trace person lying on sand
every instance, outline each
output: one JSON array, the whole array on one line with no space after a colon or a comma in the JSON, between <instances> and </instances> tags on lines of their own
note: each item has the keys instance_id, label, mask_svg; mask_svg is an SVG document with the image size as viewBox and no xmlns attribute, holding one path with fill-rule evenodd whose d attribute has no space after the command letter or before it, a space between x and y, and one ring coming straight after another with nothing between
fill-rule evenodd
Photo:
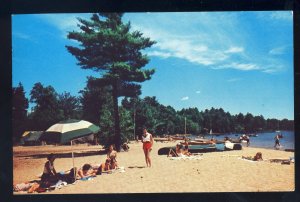
<instances>
[{"instance_id":1,"label":"person lying on sand","mask_svg":"<svg viewBox=\"0 0 300 202\"><path fill-rule=\"evenodd\" d=\"M40 184L36 182L24 182L26 183L22 183L13 185L13 190L14 192L27 191L28 193L32 193L36 191L39 188Z\"/></svg>"},{"instance_id":2,"label":"person lying on sand","mask_svg":"<svg viewBox=\"0 0 300 202\"><path fill-rule=\"evenodd\" d=\"M242 156L242 159L245 159L255 161L262 161L263 160L262 155L262 153L261 152L257 152L255 156L253 158L250 156Z\"/></svg>"},{"instance_id":3,"label":"person lying on sand","mask_svg":"<svg viewBox=\"0 0 300 202\"><path fill-rule=\"evenodd\" d=\"M82 180L82 178L91 177L95 177L96 175L96 173L97 171L91 168L93 167L89 164L84 164L82 168L79 169L77 173Z\"/></svg>"}]
</instances>

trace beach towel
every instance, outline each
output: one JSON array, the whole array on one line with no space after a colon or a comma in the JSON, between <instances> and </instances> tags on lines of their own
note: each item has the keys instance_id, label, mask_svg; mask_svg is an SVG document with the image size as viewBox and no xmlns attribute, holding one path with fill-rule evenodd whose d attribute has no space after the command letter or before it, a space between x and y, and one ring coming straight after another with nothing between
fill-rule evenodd
<instances>
[{"instance_id":1,"label":"beach towel","mask_svg":"<svg viewBox=\"0 0 300 202\"><path fill-rule=\"evenodd\" d=\"M28 191L31 187L33 184L34 183L19 183L21 184L17 184L13 186L13 191L17 192L22 191Z\"/></svg>"},{"instance_id":2,"label":"beach towel","mask_svg":"<svg viewBox=\"0 0 300 202\"><path fill-rule=\"evenodd\" d=\"M96 176L87 176L89 177L84 177L79 180L86 181L93 180L95 177Z\"/></svg>"},{"instance_id":3,"label":"beach towel","mask_svg":"<svg viewBox=\"0 0 300 202\"><path fill-rule=\"evenodd\" d=\"M60 189L64 186L67 186L67 182L60 180L54 185L50 186L50 188L56 189Z\"/></svg>"},{"instance_id":4,"label":"beach towel","mask_svg":"<svg viewBox=\"0 0 300 202\"><path fill-rule=\"evenodd\" d=\"M242 160L253 163L259 162L260 161L255 161L243 158L239 157L241 158L237 158L241 160Z\"/></svg>"},{"instance_id":5,"label":"beach towel","mask_svg":"<svg viewBox=\"0 0 300 202\"><path fill-rule=\"evenodd\" d=\"M168 159L173 160L199 160L204 159L200 156L182 156L180 157L171 157Z\"/></svg>"},{"instance_id":6,"label":"beach towel","mask_svg":"<svg viewBox=\"0 0 300 202\"><path fill-rule=\"evenodd\" d=\"M124 173L125 172L125 168L123 167L119 167L115 169L116 171L120 173Z\"/></svg>"}]
</instances>

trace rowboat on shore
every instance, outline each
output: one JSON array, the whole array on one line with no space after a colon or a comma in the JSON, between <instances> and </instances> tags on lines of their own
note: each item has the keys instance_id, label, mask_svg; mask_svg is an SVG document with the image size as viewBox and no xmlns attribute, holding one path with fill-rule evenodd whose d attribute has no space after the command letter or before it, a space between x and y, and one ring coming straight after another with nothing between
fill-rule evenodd
<instances>
[{"instance_id":1,"label":"rowboat on shore","mask_svg":"<svg viewBox=\"0 0 300 202\"><path fill-rule=\"evenodd\" d=\"M228 141L226 141L225 144L225 150L241 150L242 149L242 145L239 143L235 143Z\"/></svg>"},{"instance_id":2,"label":"rowboat on shore","mask_svg":"<svg viewBox=\"0 0 300 202\"><path fill-rule=\"evenodd\" d=\"M213 143L210 141L204 141L206 142L202 141L204 142L200 141L190 141L189 140L188 145L209 145Z\"/></svg>"},{"instance_id":3,"label":"rowboat on shore","mask_svg":"<svg viewBox=\"0 0 300 202\"><path fill-rule=\"evenodd\" d=\"M156 142L166 142L174 140L170 137L168 138L154 138L152 139Z\"/></svg>"},{"instance_id":4,"label":"rowboat on shore","mask_svg":"<svg viewBox=\"0 0 300 202\"><path fill-rule=\"evenodd\" d=\"M225 145L222 143L218 144L212 144L194 145L189 145L188 147L188 151L191 153L204 153L208 152L223 151L225 150ZM176 150L176 146L172 146L174 147L164 147L159 149L158 151L158 155L168 155L170 151L170 149Z\"/></svg>"},{"instance_id":5,"label":"rowboat on shore","mask_svg":"<svg viewBox=\"0 0 300 202\"><path fill-rule=\"evenodd\" d=\"M209 145L191 145L189 146L189 150L187 150L191 153L199 153L212 152L217 150L217 149L216 145L212 145L213 144ZM171 148L174 152L176 149L175 145L174 147L164 147L159 149L158 151L158 155L168 155L170 151Z\"/></svg>"}]
</instances>

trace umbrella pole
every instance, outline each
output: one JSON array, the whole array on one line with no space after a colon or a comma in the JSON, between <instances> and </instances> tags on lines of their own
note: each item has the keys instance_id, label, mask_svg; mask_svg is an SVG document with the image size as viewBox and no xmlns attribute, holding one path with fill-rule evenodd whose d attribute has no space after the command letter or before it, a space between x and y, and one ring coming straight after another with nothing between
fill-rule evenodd
<instances>
[{"instance_id":1,"label":"umbrella pole","mask_svg":"<svg viewBox=\"0 0 300 202\"><path fill-rule=\"evenodd\" d=\"M74 157L73 146L72 141L71 139L71 143L72 155L72 160L73 166L74 178L76 181L76 173L74 165Z\"/></svg>"}]
</instances>

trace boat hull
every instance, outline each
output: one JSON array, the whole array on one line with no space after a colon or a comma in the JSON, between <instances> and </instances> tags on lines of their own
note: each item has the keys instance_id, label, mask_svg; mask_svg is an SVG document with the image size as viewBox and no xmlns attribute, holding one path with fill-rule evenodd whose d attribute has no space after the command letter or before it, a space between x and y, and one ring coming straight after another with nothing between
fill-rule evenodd
<instances>
[{"instance_id":1,"label":"boat hull","mask_svg":"<svg viewBox=\"0 0 300 202\"><path fill-rule=\"evenodd\" d=\"M218 151L224 151L225 149L224 144L211 144L207 145L189 145L189 147L188 151L191 153L202 153ZM159 149L158 151L158 155L165 155L169 154L170 149L176 150L176 149L175 145L174 147L164 147Z\"/></svg>"}]
</instances>

